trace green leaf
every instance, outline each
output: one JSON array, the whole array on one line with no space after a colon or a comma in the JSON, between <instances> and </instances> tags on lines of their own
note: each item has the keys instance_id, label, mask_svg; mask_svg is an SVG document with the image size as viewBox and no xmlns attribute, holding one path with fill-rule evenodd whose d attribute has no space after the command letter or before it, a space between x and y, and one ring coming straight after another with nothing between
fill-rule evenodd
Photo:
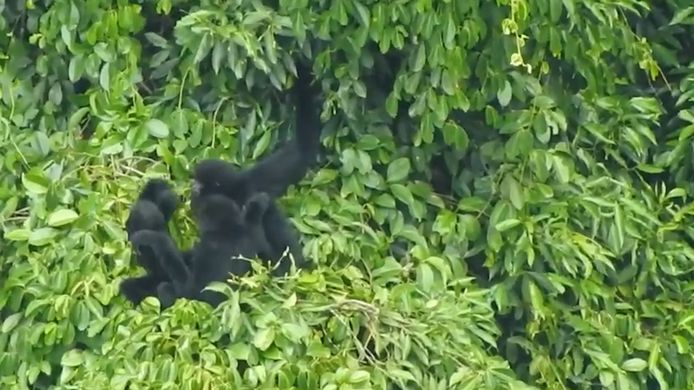
<instances>
[{"instance_id":1,"label":"green leaf","mask_svg":"<svg viewBox=\"0 0 694 390\"><path fill-rule=\"evenodd\" d=\"M357 150L357 156L358 158L354 161L358 164L356 166L360 173L365 174L370 172L373 170L372 166L371 157L365 152L361 150Z\"/></svg>"},{"instance_id":2,"label":"green leaf","mask_svg":"<svg viewBox=\"0 0 694 390\"><path fill-rule=\"evenodd\" d=\"M72 349L63 354L61 361L61 366L72 367L76 367L80 365L84 362L82 352L76 349Z\"/></svg>"},{"instance_id":3,"label":"green leaf","mask_svg":"<svg viewBox=\"0 0 694 390\"><path fill-rule=\"evenodd\" d=\"M621 368L625 370L625 371L636 372L642 371L647 368L648 364L647 363L644 359L638 358L632 358L632 359L625 360L621 366Z\"/></svg>"},{"instance_id":4,"label":"green leaf","mask_svg":"<svg viewBox=\"0 0 694 390\"><path fill-rule=\"evenodd\" d=\"M425 46L421 41L418 46L416 55L414 63L412 70L414 72L420 72L423 68L425 64L426 60L426 51Z\"/></svg>"},{"instance_id":5,"label":"green leaf","mask_svg":"<svg viewBox=\"0 0 694 390\"><path fill-rule=\"evenodd\" d=\"M544 297L542 292L536 284L528 278L526 276L525 280L527 281L528 291L532 305L533 309L539 312L543 309L544 305Z\"/></svg>"},{"instance_id":6,"label":"green leaf","mask_svg":"<svg viewBox=\"0 0 694 390\"><path fill-rule=\"evenodd\" d=\"M409 206L414 202L414 198L411 192L408 188L401 184L393 184L389 187L394 196L402 202Z\"/></svg>"},{"instance_id":7,"label":"green leaf","mask_svg":"<svg viewBox=\"0 0 694 390\"><path fill-rule=\"evenodd\" d=\"M215 74L219 74L222 62L226 56L227 50L225 46L220 40L219 42L215 43L212 53L212 64L213 70Z\"/></svg>"},{"instance_id":8,"label":"green leaf","mask_svg":"<svg viewBox=\"0 0 694 390\"><path fill-rule=\"evenodd\" d=\"M450 378L448 384L449 388L459 388L455 386L455 385L464 381L464 379L467 385L472 384L471 390L477 388L475 383L472 377L474 375L472 371L468 368L464 367L459 367L456 371Z\"/></svg>"},{"instance_id":9,"label":"green leaf","mask_svg":"<svg viewBox=\"0 0 694 390\"><path fill-rule=\"evenodd\" d=\"M79 124L89 111L89 108L85 107L82 107L75 111L70 117L68 121L67 129L68 131L72 131L77 130Z\"/></svg>"},{"instance_id":10,"label":"green leaf","mask_svg":"<svg viewBox=\"0 0 694 390\"><path fill-rule=\"evenodd\" d=\"M314 341L309 343L306 349L306 354L311 357L318 358L327 358L331 356L330 350L318 342Z\"/></svg>"},{"instance_id":11,"label":"green leaf","mask_svg":"<svg viewBox=\"0 0 694 390\"><path fill-rule=\"evenodd\" d=\"M32 231L29 237L29 244L35 246L42 246L50 244L58 234L58 231L52 228L49 227L45 228L40 228L36 230Z\"/></svg>"},{"instance_id":12,"label":"green leaf","mask_svg":"<svg viewBox=\"0 0 694 390\"><path fill-rule=\"evenodd\" d=\"M520 185L512 175L507 174L501 184L501 190L504 196L509 199L512 205L518 210L522 209L524 207L525 201L522 189Z\"/></svg>"},{"instance_id":13,"label":"green leaf","mask_svg":"<svg viewBox=\"0 0 694 390\"><path fill-rule=\"evenodd\" d=\"M70 209L59 209L50 214L47 219L47 224L52 227L57 227L65 225L70 223L76 220L80 216L76 212Z\"/></svg>"},{"instance_id":14,"label":"green leaf","mask_svg":"<svg viewBox=\"0 0 694 390\"><path fill-rule=\"evenodd\" d=\"M671 190L666 196L667 199L680 198L685 198L687 193L685 192L687 191L682 188L677 187Z\"/></svg>"},{"instance_id":15,"label":"green leaf","mask_svg":"<svg viewBox=\"0 0 694 390\"><path fill-rule=\"evenodd\" d=\"M365 84L362 82L357 80L352 82L352 86L356 96L360 97L361 98L365 98L367 95L367 90Z\"/></svg>"},{"instance_id":16,"label":"green leaf","mask_svg":"<svg viewBox=\"0 0 694 390\"><path fill-rule=\"evenodd\" d=\"M184 138L189 131L188 122L185 113L184 109L177 109L173 114L173 122L171 122L172 131L176 137L180 138Z\"/></svg>"},{"instance_id":17,"label":"green leaf","mask_svg":"<svg viewBox=\"0 0 694 390\"><path fill-rule=\"evenodd\" d=\"M370 375L368 371L361 370L357 370L352 373L349 378L348 382L352 384L367 383L370 379Z\"/></svg>"},{"instance_id":18,"label":"green leaf","mask_svg":"<svg viewBox=\"0 0 694 390\"><path fill-rule=\"evenodd\" d=\"M689 110L680 110L678 113L677 117L681 119L690 123L690 124L694 123L694 114L691 109L687 109Z\"/></svg>"},{"instance_id":19,"label":"green leaf","mask_svg":"<svg viewBox=\"0 0 694 390\"><path fill-rule=\"evenodd\" d=\"M517 226L521 224L520 220L516 219L508 219L503 221L502 221L495 225L495 229L500 232L502 232L510 229Z\"/></svg>"},{"instance_id":20,"label":"green leaf","mask_svg":"<svg viewBox=\"0 0 694 390\"><path fill-rule=\"evenodd\" d=\"M73 82L73 83L80 79L83 75L85 70L85 66L84 57L80 55L78 55L71 58L69 63L68 70L68 77L69 81Z\"/></svg>"},{"instance_id":21,"label":"green leaf","mask_svg":"<svg viewBox=\"0 0 694 390\"><path fill-rule=\"evenodd\" d=\"M271 132L265 131L260 138L256 143L252 153L252 157L254 160L261 156L267 149L270 144L271 138Z\"/></svg>"},{"instance_id":22,"label":"green leaf","mask_svg":"<svg viewBox=\"0 0 694 390\"><path fill-rule=\"evenodd\" d=\"M428 292L432 291L434 284L434 274L432 269L429 265L425 263L421 263L417 268L417 283L421 287L423 291Z\"/></svg>"},{"instance_id":23,"label":"green leaf","mask_svg":"<svg viewBox=\"0 0 694 390\"><path fill-rule=\"evenodd\" d=\"M379 205L380 206L388 208L393 208L393 210L396 206L395 199L389 194L385 193L378 196L374 199L375 204Z\"/></svg>"},{"instance_id":24,"label":"green leaf","mask_svg":"<svg viewBox=\"0 0 694 390\"><path fill-rule=\"evenodd\" d=\"M512 95L512 87L509 81L505 80L503 85L497 92L497 99L499 103L502 107L506 107L510 102Z\"/></svg>"},{"instance_id":25,"label":"green leaf","mask_svg":"<svg viewBox=\"0 0 694 390\"><path fill-rule=\"evenodd\" d=\"M153 32L145 32L144 37L151 43L155 46L163 49L168 47L168 42L164 38L157 34Z\"/></svg>"},{"instance_id":26,"label":"green leaf","mask_svg":"<svg viewBox=\"0 0 694 390\"><path fill-rule=\"evenodd\" d=\"M689 353L691 349L689 341L684 337L676 335L673 335L673 339L677 347L677 349L678 353L683 354Z\"/></svg>"},{"instance_id":27,"label":"green leaf","mask_svg":"<svg viewBox=\"0 0 694 390\"><path fill-rule=\"evenodd\" d=\"M340 159L341 165L341 171L346 175L351 174L354 170L358 163L357 158L357 154L355 150L351 148L347 148L342 151Z\"/></svg>"},{"instance_id":28,"label":"green leaf","mask_svg":"<svg viewBox=\"0 0 694 390\"><path fill-rule=\"evenodd\" d=\"M104 64L101 68L99 76L99 84L101 88L107 91L110 89L110 64L108 63L104 63Z\"/></svg>"},{"instance_id":29,"label":"green leaf","mask_svg":"<svg viewBox=\"0 0 694 390\"><path fill-rule=\"evenodd\" d=\"M112 63L115 59L115 55L106 43L100 42L93 47L94 52L103 62Z\"/></svg>"},{"instance_id":30,"label":"green leaf","mask_svg":"<svg viewBox=\"0 0 694 390\"><path fill-rule=\"evenodd\" d=\"M517 132L511 136L505 146L505 151L508 158L512 159L518 157L518 156L525 157L529 156L533 146L533 137L531 133L526 129L522 129Z\"/></svg>"},{"instance_id":31,"label":"green leaf","mask_svg":"<svg viewBox=\"0 0 694 390\"><path fill-rule=\"evenodd\" d=\"M369 8L357 1L353 3L357 11L360 18L360 21L362 25L368 28L371 20Z\"/></svg>"},{"instance_id":32,"label":"green leaf","mask_svg":"<svg viewBox=\"0 0 694 390\"><path fill-rule=\"evenodd\" d=\"M556 155L552 157L552 161L554 170L556 177L559 182L564 184L568 183L571 178L571 170L565 159L560 156Z\"/></svg>"},{"instance_id":33,"label":"green leaf","mask_svg":"<svg viewBox=\"0 0 694 390\"><path fill-rule=\"evenodd\" d=\"M5 231L4 238L11 241L25 241L29 239L31 232L29 229L15 229L13 230Z\"/></svg>"},{"instance_id":34,"label":"green leaf","mask_svg":"<svg viewBox=\"0 0 694 390\"><path fill-rule=\"evenodd\" d=\"M168 125L164 122L155 118L153 118L144 123L144 127L151 136L158 138L167 138L169 135L169 129Z\"/></svg>"},{"instance_id":35,"label":"green leaf","mask_svg":"<svg viewBox=\"0 0 694 390\"><path fill-rule=\"evenodd\" d=\"M324 168L317 172L314 176L312 180L312 185L318 186L323 185L330 183L336 179L339 173L335 170Z\"/></svg>"},{"instance_id":36,"label":"green leaf","mask_svg":"<svg viewBox=\"0 0 694 390\"><path fill-rule=\"evenodd\" d=\"M534 118L532 126L536 137L542 144L547 144L551 138L551 133L550 128L547 124L546 119L546 113L542 113L544 114L538 115Z\"/></svg>"},{"instance_id":37,"label":"green leaf","mask_svg":"<svg viewBox=\"0 0 694 390\"><path fill-rule=\"evenodd\" d=\"M55 83L51 88L49 91L49 95L48 96L50 101L57 106L60 105L63 100L63 96L62 89L60 83Z\"/></svg>"},{"instance_id":38,"label":"green leaf","mask_svg":"<svg viewBox=\"0 0 694 390\"><path fill-rule=\"evenodd\" d=\"M395 160L390 163L387 169L387 182L392 183L401 181L407 177L410 171L411 167L411 162L406 158L402 157Z\"/></svg>"},{"instance_id":39,"label":"green leaf","mask_svg":"<svg viewBox=\"0 0 694 390\"><path fill-rule=\"evenodd\" d=\"M445 94L451 96L456 94L456 83L450 70L443 68L441 76L441 86Z\"/></svg>"},{"instance_id":40,"label":"green leaf","mask_svg":"<svg viewBox=\"0 0 694 390\"><path fill-rule=\"evenodd\" d=\"M380 142L379 138L371 134L367 134L360 137L358 141L358 149L364 151L368 151L373 150L379 148L379 142Z\"/></svg>"},{"instance_id":41,"label":"green leaf","mask_svg":"<svg viewBox=\"0 0 694 390\"><path fill-rule=\"evenodd\" d=\"M469 143L469 138L467 132L461 127L457 124L452 122L446 122L443 127L442 130L444 141L447 144L454 147L459 150L467 150Z\"/></svg>"},{"instance_id":42,"label":"green leaf","mask_svg":"<svg viewBox=\"0 0 694 390\"><path fill-rule=\"evenodd\" d=\"M199 43L196 48L197 49L193 60L195 64L197 64L207 57L214 43L214 39L210 33L205 33L202 37Z\"/></svg>"},{"instance_id":43,"label":"green leaf","mask_svg":"<svg viewBox=\"0 0 694 390\"><path fill-rule=\"evenodd\" d=\"M244 343L237 343L228 348L228 350L232 358L239 360L247 360L249 357L251 352L249 344Z\"/></svg>"},{"instance_id":44,"label":"green leaf","mask_svg":"<svg viewBox=\"0 0 694 390\"><path fill-rule=\"evenodd\" d=\"M310 330L306 326L302 326L298 324L285 323L281 325L282 332L284 336L293 341L297 343L301 342L302 339L308 336Z\"/></svg>"},{"instance_id":45,"label":"green leaf","mask_svg":"<svg viewBox=\"0 0 694 390\"><path fill-rule=\"evenodd\" d=\"M48 190L49 183L46 178L34 173L27 173L22 175L22 182L27 191L36 194L45 194Z\"/></svg>"},{"instance_id":46,"label":"green leaf","mask_svg":"<svg viewBox=\"0 0 694 390\"><path fill-rule=\"evenodd\" d=\"M64 25L60 27L60 32L61 38L66 47L70 48L72 47L73 39L71 31L68 27L67 25Z\"/></svg>"},{"instance_id":47,"label":"green leaf","mask_svg":"<svg viewBox=\"0 0 694 390\"><path fill-rule=\"evenodd\" d=\"M694 15L694 7L690 6L689 7L683 8L678 10L673 17L669 24L670 26L674 25L679 24L683 22Z\"/></svg>"},{"instance_id":48,"label":"green leaf","mask_svg":"<svg viewBox=\"0 0 694 390\"><path fill-rule=\"evenodd\" d=\"M17 211L17 207L19 203L19 197L17 196L13 196L5 200L5 204L0 212L0 219L5 218L6 218L12 215Z\"/></svg>"},{"instance_id":49,"label":"green leaf","mask_svg":"<svg viewBox=\"0 0 694 390\"><path fill-rule=\"evenodd\" d=\"M260 350L263 351L267 350L272 344L275 338L275 331L271 328L266 328L258 331L254 336L253 341L253 345Z\"/></svg>"},{"instance_id":50,"label":"green leaf","mask_svg":"<svg viewBox=\"0 0 694 390\"><path fill-rule=\"evenodd\" d=\"M41 131L36 131L34 134L36 142L37 148L42 157L46 157L51 151L50 146L50 142L45 132Z\"/></svg>"},{"instance_id":51,"label":"green leaf","mask_svg":"<svg viewBox=\"0 0 694 390\"><path fill-rule=\"evenodd\" d=\"M391 118L395 118L397 114L398 108L398 97L395 92L396 91L392 91L388 96L386 99L385 104L385 108L387 113Z\"/></svg>"},{"instance_id":52,"label":"green leaf","mask_svg":"<svg viewBox=\"0 0 694 390\"><path fill-rule=\"evenodd\" d=\"M444 43L446 49L450 50L454 48L455 44L454 40L456 36L456 30L458 27L455 21L454 22L453 12L446 12L446 21L445 26L444 39L443 43Z\"/></svg>"},{"instance_id":53,"label":"green leaf","mask_svg":"<svg viewBox=\"0 0 694 390\"><path fill-rule=\"evenodd\" d=\"M20 313L16 313L9 315L3 322L1 329L0 327L0 332L3 333L8 333L14 329L22 318L24 314Z\"/></svg>"}]
</instances>

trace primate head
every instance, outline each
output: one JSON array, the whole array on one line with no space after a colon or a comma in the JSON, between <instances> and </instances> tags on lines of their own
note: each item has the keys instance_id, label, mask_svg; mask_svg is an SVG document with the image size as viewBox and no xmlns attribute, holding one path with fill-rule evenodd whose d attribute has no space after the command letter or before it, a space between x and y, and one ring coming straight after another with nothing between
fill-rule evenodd
<instances>
[{"instance_id":1,"label":"primate head","mask_svg":"<svg viewBox=\"0 0 694 390\"><path fill-rule=\"evenodd\" d=\"M233 164L225 161L214 159L200 161L193 169L193 181L191 185L192 193L194 197L210 194L224 194L234 199L240 199L243 194L242 177L236 169Z\"/></svg>"},{"instance_id":2,"label":"primate head","mask_svg":"<svg viewBox=\"0 0 694 390\"><path fill-rule=\"evenodd\" d=\"M164 180L155 178L148 181L145 185L138 199L148 200L155 203L163 215L165 220L170 219L177 206L178 202L177 196L168 183Z\"/></svg>"},{"instance_id":3,"label":"primate head","mask_svg":"<svg viewBox=\"0 0 694 390\"><path fill-rule=\"evenodd\" d=\"M152 179L146 183L136 202L131 207L130 213L125 224L126 231L129 238L136 232L142 230L165 231L167 222L169 220L177 206L178 201L177 196L168 183L160 179Z\"/></svg>"}]
</instances>

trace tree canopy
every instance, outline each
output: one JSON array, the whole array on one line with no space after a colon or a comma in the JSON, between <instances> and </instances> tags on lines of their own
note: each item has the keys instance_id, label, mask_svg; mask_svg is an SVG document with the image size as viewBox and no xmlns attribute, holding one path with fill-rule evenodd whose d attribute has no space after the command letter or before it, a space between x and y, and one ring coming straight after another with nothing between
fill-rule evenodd
<instances>
[{"instance_id":1,"label":"tree canopy","mask_svg":"<svg viewBox=\"0 0 694 390\"><path fill-rule=\"evenodd\" d=\"M592 389L687 389L694 383L694 252L692 156L694 145L694 8L689 1L592 0L396 1L342 0L214 1L0 0L0 306L0 388L25 389ZM163 311L154 297L135 307L117 293L120 281L143 271L133 263L123 226L129 207L147 177L169 178L183 198L188 200L190 168L203 158L221 158L246 167L294 134L291 90L300 58L310 63L322 94L322 150L318 165L278 202L301 233L305 252L316 267L273 279L263 269L234 281L235 289L217 285L230 299L217 309L186 299ZM178 245L189 248L198 236L186 204L177 211L172 226Z\"/></svg>"}]
</instances>

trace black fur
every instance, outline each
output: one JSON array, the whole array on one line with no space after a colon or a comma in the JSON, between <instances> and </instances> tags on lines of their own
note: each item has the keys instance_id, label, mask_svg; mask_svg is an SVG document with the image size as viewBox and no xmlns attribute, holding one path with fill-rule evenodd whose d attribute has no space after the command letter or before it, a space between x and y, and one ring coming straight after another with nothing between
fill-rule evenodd
<instances>
[{"instance_id":1,"label":"black fur","mask_svg":"<svg viewBox=\"0 0 694 390\"><path fill-rule=\"evenodd\" d=\"M141 230L134 233L130 240L134 249L137 253L138 259L147 258L150 266L143 266L147 272L146 276L125 280L121 285L121 290L127 298L125 287L127 282L132 284L136 281L149 293L145 296L157 296L164 308L171 305L175 299L175 292L167 294L169 285L173 283L172 275L189 275L190 262L186 263L186 256L192 255L186 252L181 252L176 246L169 234L165 232L152 230Z\"/></svg>"},{"instance_id":2,"label":"black fur","mask_svg":"<svg viewBox=\"0 0 694 390\"><path fill-rule=\"evenodd\" d=\"M228 274L243 275L251 270L251 265L246 259L251 259L257 256L260 252L269 248L261 223L263 217L268 208L272 203L268 193L257 193L250 198L241 211L236 202L225 196L217 194L211 194L204 199L203 206L195 210L197 221L201 230L201 239L194 251L194 263L192 277L189 281L188 289L193 294L193 298L202 300L216 306L225 298L220 293L201 290L212 281L222 281L228 278ZM232 259L237 256L241 256L245 259Z\"/></svg>"},{"instance_id":3,"label":"black fur","mask_svg":"<svg viewBox=\"0 0 694 390\"><path fill-rule=\"evenodd\" d=\"M291 265L288 259L277 265L287 247L298 265L305 263L297 232L275 204L273 199L284 194L289 186L301 180L315 160L319 149L320 124L319 113L313 99L317 94L311 87L312 78L308 68L299 63L297 81L293 91L296 104L296 137L248 169L237 171L232 164L216 160L205 160L195 167L191 206L201 231L200 241L189 251L181 253L166 230L166 225L177 205L176 196L164 181L154 181L147 184L131 211L131 215L126 223L126 229L140 262L147 270L147 276L125 280L121 286L123 294L136 304L146 296L157 295L165 308L180 296L204 300L216 305L222 299L214 292L199 292L209 281L225 279L229 272L240 276L251 269L245 260L225 261L230 257L239 255L248 258L259 257L272 263L275 275L285 274ZM237 205L244 205L243 210Z\"/></svg>"},{"instance_id":4,"label":"black fur","mask_svg":"<svg viewBox=\"0 0 694 390\"><path fill-rule=\"evenodd\" d=\"M317 94L313 86L310 71L304 64L297 65L298 75L293 91L296 108L296 137L249 168L238 171L232 163L219 160L204 160L197 164L193 171L193 184L191 206L194 210L201 206L205 197L211 194L221 194L230 198L238 204L244 204L256 193L267 193L272 199L262 219L262 228L269 244L269 250L259 253L259 257L274 264L278 262L287 248L296 262L297 266L301 266L305 263L297 232L275 203L273 199L285 194L289 186L298 183L305 175L316 159L319 150L320 124L318 105L313 101ZM279 275L286 274L290 267L290 260L286 258L276 267L272 274Z\"/></svg>"},{"instance_id":5,"label":"black fur","mask_svg":"<svg viewBox=\"0 0 694 390\"><path fill-rule=\"evenodd\" d=\"M176 195L167 182L160 179L152 179L146 183L137 200L131 208L130 213L125 225L127 234L131 235L136 231L148 229L149 230L166 231L166 225L178 205L178 200Z\"/></svg>"},{"instance_id":6,"label":"black fur","mask_svg":"<svg viewBox=\"0 0 694 390\"><path fill-rule=\"evenodd\" d=\"M260 223L265 211L271 203L270 197L264 193L259 193L251 197L242 210L232 199L219 194L212 194L204 196L194 214L200 230L200 238L191 251L190 266L186 266L181 253L168 235L159 231L145 230L135 233L132 239L133 245L141 251L146 250L154 254L167 274L164 281L156 287L162 307L168 307L179 297L200 300L216 306L224 300L224 296L216 292L203 290L210 282L226 280L230 274L239 275L246 274L252 268L246 259L233 259L240 256L249 259L256 257L260 251L267 251L269 246Z\"/></svg>"},{"instance_id":7,"label":"black fur","mask_svg":"<svg viewBox=\"0 0 694 390\"><path fill-rule=\"evenodd\" d=\"M157 296L157 285L169 281L167 273L160 260L150 247L137 245L133 239L141 232L146 231L153 232L170 238L166 226L177 206L178 200L176 195L167 182L160 179L152 179L146 183L137 200L133 205L125 225L129 240L133 245L136 260L146 271L146 275L139 277L125 279L120 286L121 293L129 300L136 305L148 296ZM179 257L185 266L190 253L180 253ZM166 266L180 267L181 263L174 263Z\"/></svg>"}]
</instances>

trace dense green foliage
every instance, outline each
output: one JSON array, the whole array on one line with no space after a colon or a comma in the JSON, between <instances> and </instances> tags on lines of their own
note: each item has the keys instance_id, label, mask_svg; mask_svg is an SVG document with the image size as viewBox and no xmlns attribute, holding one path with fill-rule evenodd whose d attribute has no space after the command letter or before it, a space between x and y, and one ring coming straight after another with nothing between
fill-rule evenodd
<instances>
[{"instance_id":1,"label":"dense green foliage","mask_svg":"<svg viewBox=\"0 0 694 390\"><path fill-rule=\"evenodd\" d=\"M0 0L0 227L0 388L125 389L366 389L370 388L553 389L686 389L694 383L693 218L694 63L694 10L689 1L596 0L398 1L340 0L212 1ZM301 232L306 251L317 267L274 280L264 272L237 281L240 286L218 310L185 299L161 313L154 297L135 308L117 294L120 280L143 271L133 264L123 229L127 209L147 177L169 177L186 199L189 168L203 157L221 157L247 166L293 134L293 111L289 94L297 58L309 59L324 96L322 153L318 166L280 202ZM187 248L197 236L184 205L175 215L176 241Z\"/></svg>"}]
</instances>

